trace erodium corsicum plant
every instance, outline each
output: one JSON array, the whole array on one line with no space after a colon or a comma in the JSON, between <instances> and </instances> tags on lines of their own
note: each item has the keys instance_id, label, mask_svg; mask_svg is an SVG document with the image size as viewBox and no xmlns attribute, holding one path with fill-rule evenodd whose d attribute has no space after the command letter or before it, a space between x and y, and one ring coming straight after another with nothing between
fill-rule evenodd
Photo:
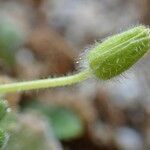
<instances>
[{"instance_id":1,"label":"erodium corsicum plant","mask_svg":"<svg viewBox=\"0 0 150 150\"><path fill-rule=\"evenodd\" d=\"M109 37L102 42L101 43L97 43L90 51L86 53L83 61L86 61L88 65L78 73L73 75L55 78L51 78L31 81L20 82L16 83L6 84L0 85L0 94L3 93L22 91L29 90L47 88L51 87L55 87L69 85L80 82L94 76L99 79L102 80L108 80L117 76L121 74L128 69L134 64L149 50L150 46L150 29L142 25L140 25L122 33Z\"/></svg>"}]
</instances>

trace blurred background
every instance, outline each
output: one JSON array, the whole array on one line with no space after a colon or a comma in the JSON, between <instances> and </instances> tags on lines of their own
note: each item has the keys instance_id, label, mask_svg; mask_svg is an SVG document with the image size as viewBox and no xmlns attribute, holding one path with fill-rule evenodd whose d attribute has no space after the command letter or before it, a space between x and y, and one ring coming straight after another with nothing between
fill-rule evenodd
<instances>
[{"instance_id":1,"label":"blurred background","mask_svg":"<svg viewBox=\"0 0 150 150\"><path fill-rule=\"evenodd\" d=\"M150 54L148 54L135 66L122 76L107 82L101 82L91 79L79 84L67 87L14 93L2 95L0 96L7 99L12 110L11 117L10 115L5 126L10 131L10 135L5 150L150 150L150 91ZM107 37L113 34L118 33L138 24L150 25L150 0L0 0L0 84L14 82L18 80L28 80L66 75L77 71L80 61L79 56L84 55L85 51L90 45Z\"/></svg>"}]
</instances>

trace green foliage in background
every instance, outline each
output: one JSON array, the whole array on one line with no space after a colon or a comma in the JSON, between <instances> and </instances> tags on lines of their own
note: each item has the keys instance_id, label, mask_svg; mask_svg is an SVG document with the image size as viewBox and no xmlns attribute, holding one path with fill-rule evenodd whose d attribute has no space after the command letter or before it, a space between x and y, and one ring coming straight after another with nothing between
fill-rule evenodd
<instances>
[{"instance_id":1,"label":"green foliage in background","mask_svg":"<svg viewBox=\"0 0 150 150\"><path fill-rule=\"evenodd\" d=\"M2 149L4 146L4 144L5 146L8 139L8 134L7 134L5 129L1 126L1 124L4 120L7 113L8 107L7 102L6 101L1 99L0 102L0 148Z\"/></svg>"},{"instance_id":2,"label":"green foliage in background","mask_svg":"<svg viewBox=\"0 0 150 150\"><path fill-rule=\"evenodd\" d=\"M48 104L49 105L38 103L33 103L27 106L27 108L28 108L42 112L43 114L47 119L53 131L57 138L58 138L61 140L69 140L80 137L84 132L84 123L83 121L76 112L71 109L64 106L60 106Z\"/></svg>"},{"instance_id":3,"label":"green foliage in background","mask_svg":"<svg viewBox=\"0 0 150 150\"><path fill-rule=\"evenodd\" d=\"M0 18L0 58L2 58L7 64L13 66L11 65L15 64L15 54L19 47L22 42L23 38L23 35L21 31L15 22L10 19L6 18Z\"/></svg>"}]
</instances>

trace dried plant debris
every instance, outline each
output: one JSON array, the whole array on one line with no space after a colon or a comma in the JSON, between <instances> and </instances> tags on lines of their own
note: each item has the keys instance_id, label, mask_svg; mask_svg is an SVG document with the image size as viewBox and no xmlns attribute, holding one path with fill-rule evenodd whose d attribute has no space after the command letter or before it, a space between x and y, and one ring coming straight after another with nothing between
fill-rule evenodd
<instances>
[{"instance_id":1,"label":"dried plant debris","mask_svg":"<svg viewBox=\"0 0 150 150\"><path fill-rule=\"evenodd\" d=\"M41 61L46 65L48 70L51 75L59 75L67 73L72 71L74 67L74 61L77 57L77 54L73 48L56 32L47 26L38 26L33 32L29 38L28 45L36 54Z\"/></svg>"}]
</instances>

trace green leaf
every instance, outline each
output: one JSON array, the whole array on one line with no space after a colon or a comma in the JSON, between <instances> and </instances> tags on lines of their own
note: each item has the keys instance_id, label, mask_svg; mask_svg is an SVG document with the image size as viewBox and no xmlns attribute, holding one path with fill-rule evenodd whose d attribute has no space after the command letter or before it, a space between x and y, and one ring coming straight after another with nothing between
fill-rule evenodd
<instances>
[{"instance_id":1,"label":"green leaf","mask_svg":"<svg viewBox=\"0 0 150 150\"><path fill-rule=\"evenodd\" d=\"M6 115L8 107L7 101L3 100L0 100L0 120L3 119L4 116Z\"/></svg>"},{"instance_id":2,"label":"green leaf","mask_svg":"<svg viewBox=\"0 0 150 150\"><path fill-rule=\"evenodd\" d=\"M52 109L51 110L49 113L49 119L55 134L59 139L63 140L67 140L78 137L79 136L81 136L84 130L84 126L83 123L77 114L70 109L61 107L56 107Z\"/></svg>"},{"instance_id":3,"label":"green leaf","mask_svg":"<svg viewBox=\"0 0 150 150\"><path fill-rule=\"evenodd\" d=\"M7 137L8 139L6 132L1 129L0 130L0 148L2 148L5 144L7 141Z\"/></svg>"}]
</instances>

